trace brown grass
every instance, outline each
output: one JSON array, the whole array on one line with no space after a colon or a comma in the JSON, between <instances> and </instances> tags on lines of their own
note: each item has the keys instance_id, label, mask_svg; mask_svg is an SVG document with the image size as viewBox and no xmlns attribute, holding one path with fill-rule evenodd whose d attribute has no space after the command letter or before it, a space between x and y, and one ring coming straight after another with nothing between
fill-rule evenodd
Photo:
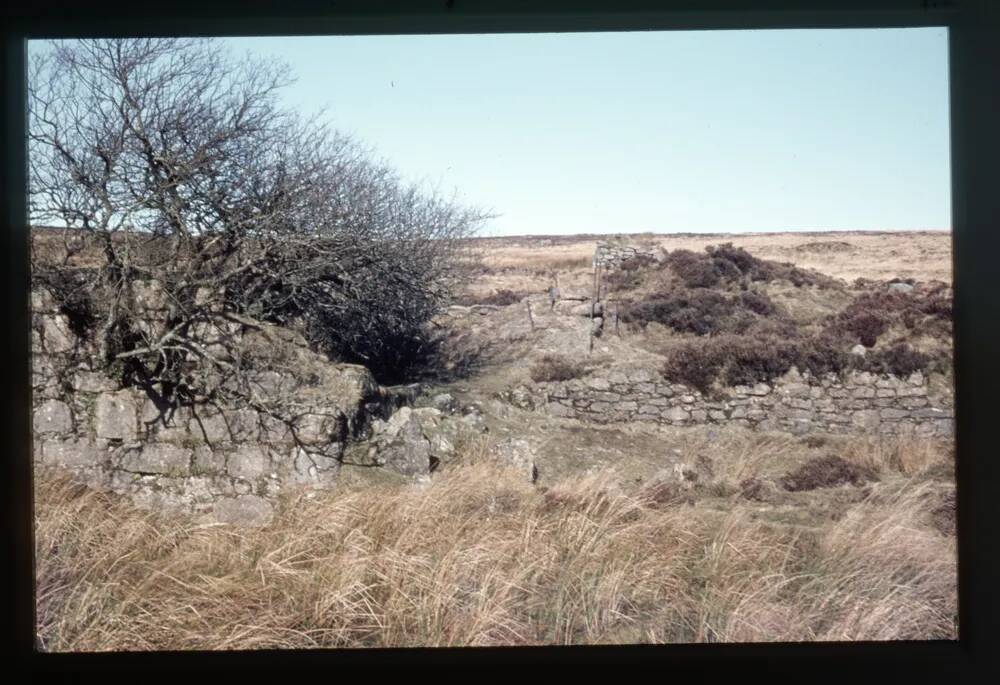
<instances>
[{"instance_id":1,"label":"brown grass","mask_svg":"<svg viewBox=\"0 0 1000 685\"><path fill-rule=\"evenodd\" d=\"M758 503L733 498L726 511L632 493L608 471L568 478L542 490L524 481L522 473L473 458L439 474L427 488L393 485L286 498L275 521L263 529L243 529L145 513L123 500L74 485L64 476L49 471L38 473L36 499L38 634L45 650L56 651L239 649L379 646L440 646L818 640L954 639L956 635L955 543L941 517L940 482L893 472L896 478L872 485L872 494L819 528L780 525L753 518ZM727 481L753 475L764 452L792 447L764 439L717 470ZM890 451L858 448L853 458L913 472L925 456L884 457Z\"/></svg>"}]
</instances>

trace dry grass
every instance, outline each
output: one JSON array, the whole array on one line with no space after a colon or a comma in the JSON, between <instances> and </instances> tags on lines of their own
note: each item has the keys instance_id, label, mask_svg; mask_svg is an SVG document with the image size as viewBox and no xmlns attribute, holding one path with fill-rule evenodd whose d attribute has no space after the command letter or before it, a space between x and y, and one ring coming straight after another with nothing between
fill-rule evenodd
<instances>
[{"instance_id":1,"label":"dry grass","mask_svg":"<svg viewBox=\"0 0 1000 685\"><path fill-rule=\"evenodd\" d=\"M37 474L38 632L45 649L55 651L234 649L381 646L442 646L822 640L952 639L956 637L955 540L933 523L936 481L897 473L837 519L815 528L767 523L754 517L757 505L734 497L728 511L680 504L650 505L607 471L568 478L545 490L526 483L522 473L472 458L440 474L425 488L396 485L286 499L275 522L262 529L243 529L158 517L119 499L73 485L66 477L49 471ZM754 473L763 453L790 445L762 439L720 471L726 481ZM925 456L887 457L868 454L884 468L917 472Z\"/></svg>"},{"instance_id":2,"label":"dry grass","mask_svg":"<svg viewBox=\"0 0 1000 685\"><path fill-rule=\"evenodd\" d=\"M629 242L642 242L671 251L683 248L700 252L708 245L726 242L747 249L757 258L793 262L800 268L812 269L849 282L857 278L886 279L897 277L952 282L951 235L948 231L903 231L897 232L858 231L854 232L795 232L708 234L649 234L629 236ZM588 268L598 240L608 240L611 236L576 236L541 236L481 239L472 243L482 248L490 266L496 269L553 268L565 260L575 268Z\"/></svg>"}]
</instances>

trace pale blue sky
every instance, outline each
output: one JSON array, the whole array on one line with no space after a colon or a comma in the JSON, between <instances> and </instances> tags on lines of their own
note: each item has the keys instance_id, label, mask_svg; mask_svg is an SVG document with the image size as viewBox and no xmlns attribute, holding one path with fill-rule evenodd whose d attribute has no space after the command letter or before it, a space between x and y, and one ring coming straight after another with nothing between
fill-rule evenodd
<instances>
[{"instance_id":1,"label":"pale blue sky","mask_svg":"<svg viewBox=\"0 0 1000 685\"><path fill-rule=\"evenodd\" d=\"M502 214L488 225L486 234L897 229L950 229L947 30L917 29L580 33L566 34L310 37L227 39L234 49L279 57L291 65L299 80L285 92L287 104L308 113L324 108L331 124L372 146L408 178L420 181Z\"/></svg>"},{"instance_id":2,"label":"pale blue sky","mask_svg":"<svg viewBox=\"0 0 1000 685\"><path fill-rule=\"evenodd\" d=\"M500 214L485 227L485 235L592 233L950 229L950 196L947 29L916 29L639 32L542 34L225 38L233 52L277 57L289 65L298 80L282 92L286 105L307 114L323 113L333 127L356 136L409 179Z\"/></svg>"}]
</instances>

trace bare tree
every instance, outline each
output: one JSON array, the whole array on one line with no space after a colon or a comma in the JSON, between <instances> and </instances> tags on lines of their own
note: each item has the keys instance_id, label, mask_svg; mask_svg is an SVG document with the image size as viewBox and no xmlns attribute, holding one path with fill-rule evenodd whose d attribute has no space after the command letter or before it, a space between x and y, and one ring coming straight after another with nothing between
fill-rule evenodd
<instances>
[{"instance_id":1,"label":"bare tree","mask_svg":"<svg viewBox=\"0 0 1000 685\"><path fill-rule=\"evenodd\" d=\"M275 62L232 58L216 42L202 39L111 39L56 43L33 63L29 86L30 205L34 224L61 223L65 249L59 264L34 263L36 279L61 284L67 306L83 304L97 359L126 385L140 385L167 404L227 395L252 398L239 333L263 320L300 328L317 348L336 358L366 362L384 379L395 380L409 372L426 348L425 326L448 292L462 239L474 233L487 214L403 184L390 168L353 141L281 108L276 94L291 79L286 68Z\"/></svg>"}]
</instances>

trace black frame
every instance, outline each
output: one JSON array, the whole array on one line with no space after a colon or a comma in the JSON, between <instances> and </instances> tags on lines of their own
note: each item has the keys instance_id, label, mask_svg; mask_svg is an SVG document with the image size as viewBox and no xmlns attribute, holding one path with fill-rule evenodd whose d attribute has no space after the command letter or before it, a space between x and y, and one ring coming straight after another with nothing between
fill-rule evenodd
<instances>
[{"instance_id":1,"label":"black frame","mask_svg":"<svg viewBox=\"0 0 1000 685\"><path fill-rule=\"evenodd\" d=\"M1000 255L1000 215L1000 194L994 186L1000 159L1000 4L990 0L805 0L721 0L580 2L571 8L555 0L504 2L497 0L258 0L204 0L157 4L78 3L37 0L29 8L5 8L3 88L4 174L0 178L3 219L2 316L9 330L2 374L4 436L9 436L5 455L10 557L15 560L16 586L4 614L12 619L12 641L21 660L37 670L98 669L114 665L230 668L239 664L337 663L543 661L583 663L610 659L665 662L682 669L766 667L766 673L812 680L833 665L866 674L879 665L897 677L909 672L926 678L994 671L990 642L997 629L997 592L1000 570L988 537L996 517L996 441L991 434L993 389L1000 386L1000 286L996 255ZM875 28L945 26L949 28L958 512L960 637L957 642L629 646L615 647L447 649L61 655L36 653L34 643L33 525L28 294L29 272L26 188L25 39L114 35L271 35L468 33L674 29Z\"/></svg>"}]
</instances>

